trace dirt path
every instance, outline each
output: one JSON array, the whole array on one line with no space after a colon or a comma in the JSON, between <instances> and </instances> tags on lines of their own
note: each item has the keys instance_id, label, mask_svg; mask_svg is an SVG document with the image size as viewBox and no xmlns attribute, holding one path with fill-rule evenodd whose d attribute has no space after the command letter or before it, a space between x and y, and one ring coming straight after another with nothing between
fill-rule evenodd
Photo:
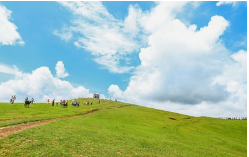
<instances>
[{"instance_id":1,"label":"dirt path","mask_svg":"<svg viewBox=\"0 0 249 157\"><path fill-rule=\"evenodd\" d=\"M22 124L15 125L11 126L5 127L0 128L0 138L2 138L6 137L11 134L19 132L30 128L35 127L40 125L45 124L56 121L61 120L75 118L83 116L85 116L92 113L97 111L101 109L95 109L90 111L89 111L85 113L72 116L60 118L51 119L47 120L38 121L34 122L30 122Z\"/></svg>"}]
</instances>

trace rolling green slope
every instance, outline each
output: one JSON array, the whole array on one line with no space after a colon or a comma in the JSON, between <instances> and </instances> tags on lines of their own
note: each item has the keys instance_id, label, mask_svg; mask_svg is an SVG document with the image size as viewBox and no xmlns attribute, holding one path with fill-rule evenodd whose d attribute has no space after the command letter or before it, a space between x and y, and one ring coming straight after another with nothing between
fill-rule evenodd
<instances>
[{"instance_id":1,"label":"rolling green slope","mask_svg":"<svg viewBox=\"0 0 249 157\"><path fill-rule=\"evenodd\" d=\"M170 156L175 157L179 156L190 157L199 156L203 157L218 156L226 156L242 157L247 155L247 121L226 120L202 117L194 117L133 105L128 105L123 103L106 101L100 104L91 106L80 106L78 109L71 106L66 109L58 107L53 107L60 111L68 112L68 114L57 114L55 117L75 114L81 112L95 108L99 108L100 110L86 116L53 122L23 131L19 133L10 135L6 138L0 139L0 153L3 156L102 156ZM41 117L52 118L50 111L39 113L39 106L36 111L31 112L35 112L27 117L31 120L37 111ZM5 120L11 117L5 116ZM22 117L21 112L18 117ZM45 113L49 112L50 116ZM49 111L52 107L48 107Z\"/></svg>"}]
</instances>

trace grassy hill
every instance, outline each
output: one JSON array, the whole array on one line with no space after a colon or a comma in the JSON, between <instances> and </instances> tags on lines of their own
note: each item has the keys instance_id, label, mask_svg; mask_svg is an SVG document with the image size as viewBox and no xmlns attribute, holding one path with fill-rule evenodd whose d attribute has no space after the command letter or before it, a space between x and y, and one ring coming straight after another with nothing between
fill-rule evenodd
<instances>
[{"instance_id":1,"label":"grassy hill","mask_svg":"<svg viewBox=\"0 0 249 157\"><path fill-rule=\"evenodd\" d=\"M247 155L247 121L231 120L226 120L202 117L194 117L128 104L119 102L107 101L102 100L100 104L95 104L86 106L82 105L78 108L70 105L66 108L44 104L33 104L28 108L24 108L22 104L14 104L0 103L0 126L5 126L14 125L19 123L69 116L83 113L97 108L99 110L91 114L85 116L57 121L35 127L9 136L5 138L0 139L0 156L83 156L170 156L175 157L179 156L190 157L200 156L204 157L217 156L226 156L242 157ZM81 103L87 99L82 99Z\"/></svg>"}]
</instances>

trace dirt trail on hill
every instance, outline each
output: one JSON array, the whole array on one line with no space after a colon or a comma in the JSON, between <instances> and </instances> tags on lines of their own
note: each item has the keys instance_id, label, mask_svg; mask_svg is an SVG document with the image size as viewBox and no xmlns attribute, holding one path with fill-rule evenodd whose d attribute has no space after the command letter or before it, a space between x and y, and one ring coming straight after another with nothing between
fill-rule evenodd
<instances>
[{"instance_id":1,"label":"dirt trail on hill","mask_svg":"<svg viewBox=\"0 0 249 157\"><path fill-rule=\"evenodd\" d=\"M70 119L79 117L86 116L94 112L105 109L113 109L111 108L103 108L101 109L95 109L88 111L85 113L79 114L72 116L65 117L59 118L50 119L46 120L31 122L20 124L4 127L0 128L0 139L6 137L11 134L20 132L21 131L38 126L52 122L66 119ZM118 108L127 107L132 105L122 105L120 106L116 107Z\"/></svg>"},{"instance_id":2,"label":"dirt trail on hill","mask_svg":"<svg viewBox=\"0 0 249 157\"><path fill-rule=\"evenodd\" d=\"M38 126L44 124L45 124L56 121L67 119L77 118L78 117L85 116L92 113L97 111L101 109L95 109L93 110L88 111L85 113L79 114L72 116L65 117L52 119L39 121L25 123L23 124L19 124L11 126L5 127L0 128L0 138L2 138L6 137L11 134L20 132L21 131Z\"/></svg>"}]
</instances>

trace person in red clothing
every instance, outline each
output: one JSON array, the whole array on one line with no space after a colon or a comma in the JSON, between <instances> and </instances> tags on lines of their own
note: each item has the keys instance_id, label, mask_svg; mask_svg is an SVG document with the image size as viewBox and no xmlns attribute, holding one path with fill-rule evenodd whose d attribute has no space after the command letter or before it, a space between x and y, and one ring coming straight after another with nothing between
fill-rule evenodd
<instances>
[{"instance_id":1,"label":"person in red clothing","mask_svg":"<svg viewBox=\"0 0 249 157\"><path fill-rule=\"evenodd\" d=\"M47 101L47 104L49 104L49 98Z\"/></svg>"}]
</instances>

